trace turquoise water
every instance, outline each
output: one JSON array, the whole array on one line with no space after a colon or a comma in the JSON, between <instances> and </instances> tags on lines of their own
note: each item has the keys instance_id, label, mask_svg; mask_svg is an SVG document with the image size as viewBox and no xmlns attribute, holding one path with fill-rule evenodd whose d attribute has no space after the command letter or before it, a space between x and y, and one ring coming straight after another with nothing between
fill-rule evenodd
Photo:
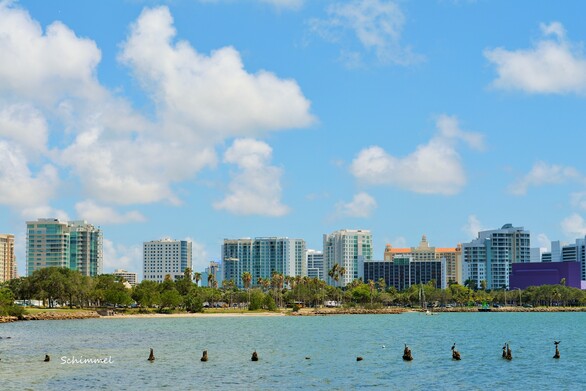
<instances>
[{"instance_id":1,"label":"turquoise water","mask_svg":"<svg viewBox=\"0 0 586 391\"><path fill-rule=\"evenodd\" d=\"M119 319L96 319L65 321L32 321L0 325L0 390L69 390L92 389L117 390L209 390L286 390L290 389L339 390L355 389L452 390L456 387L463 390L575 390L586 389L586 313L445 313L429 317L417 312L398 315L349 315L318 317L262 317ZM107 358L111 364L63 364L62 358ZM501 347L506 340L510 343L514 358L511 362L501 359ZM415 361L405 363L401 358L404 342L410 346ZM462 356L462 361L452 361L450 348L455 341ZM560 340L561 359L554 361L554 339ZM203 350L208 350L209 361L203 364L199 359ZM150 347L154 348L156 362L147 362ZM261 361L251 362L250 357L255 349ZM44 354L50 354L51 362L43 363ZM356 356L361 356L365 359L357 363Z\"/></svg>"}]
</instances>

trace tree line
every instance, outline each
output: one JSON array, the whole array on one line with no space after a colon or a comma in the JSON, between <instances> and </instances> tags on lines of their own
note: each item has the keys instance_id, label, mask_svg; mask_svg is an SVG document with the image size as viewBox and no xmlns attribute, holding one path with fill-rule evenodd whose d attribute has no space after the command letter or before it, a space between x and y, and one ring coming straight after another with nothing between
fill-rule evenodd
<instances>
[{"instance_id":1,"label":"tree line","mask_svg":"<svg viewBox=\"0 0 586 391\"><path fill-rule=\"evenodd\" d=\"M35 271L31 276L11 280L0 285L0 315L22 316L22 308L14 304L15 300L29 301L40 300L45 307L63 306L83 308L138 306L143 311L171 312L177 310L200 312L207 307L224 307L270 311L289 306L295 309L302 307L317 307L329 302L338 305L378 308L385 306L439 306L450 305L463 306L483 303L509 305L554 306L586 306L586 293L579 289L565 286L563 279L560 284L529 287L524 290L490 290L479 288L469 283L462 285L453 282L445 289L436 288L436 281L414 285L402 291L387 285L384 279L364 281L357 279L343 287L338 286L339 278L344 275L344 269L339 267L329 272L336 286L327 285L325 281L316 278L285 276L276 272L269 278L257 278L256 287L252 287L252 275L246 271L241 277L243 289L239 289L235 281L226 279L220 287L212 274L208 278L208 287L200 287L201 273L186 269L182 278L174 282L169 275L161 282L144 280L139 284L130 288L123 278L109 274L90 277L65 268L50 267Z\"/></svg>"}]
</instances>

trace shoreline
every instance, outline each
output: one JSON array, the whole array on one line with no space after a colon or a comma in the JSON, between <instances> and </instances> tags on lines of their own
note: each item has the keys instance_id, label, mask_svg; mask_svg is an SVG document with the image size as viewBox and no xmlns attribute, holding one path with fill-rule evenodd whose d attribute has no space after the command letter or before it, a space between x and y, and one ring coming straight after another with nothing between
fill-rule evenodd
<instances>
[{"instance_id":1,"label":"shoreline","mask_svg":"<svg viewBox=\"0 0 586 391\"><path fill-rule=\"evenodd\" d=\"M353 308L323 308L303 308L296 312L285 310L273 312L268 311L258 312L226 312L176 313L169 314L153 313L142 314L136 313L131 314L117 313L113 315L101 315L95 310L62 311L58 310L51 310L43 311L32 314L25 314L21 319L11 316L0 316L0 324L25 321L44 320L65 320L98 318L103 319L151 319L174 318L215 318L238 317L267 317L290 316L321 316L344 315L396 315L404 313L426 313L424 309L395 307L375 309ZM498 307L486 312L499 313L521 312L525 313L570 312L586 312L586 307L538 307L534 308L518 307ZM433 308L429 311L435 315L446 313L480 313L479 307L454 307L452 308Z\"/></svg>"}]
</instances>

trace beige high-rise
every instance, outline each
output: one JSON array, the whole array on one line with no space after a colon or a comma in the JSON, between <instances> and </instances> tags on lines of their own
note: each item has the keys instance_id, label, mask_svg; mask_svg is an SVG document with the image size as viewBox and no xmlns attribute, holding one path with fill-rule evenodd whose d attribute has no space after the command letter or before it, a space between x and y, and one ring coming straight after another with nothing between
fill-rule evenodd
<instances>
[{"instance_id":1,"label":"beige high-rise","mask_svg":"<svg viewBox=\"0 0 586 391\"><path fill-rule=\"evenodd\" d=\"M14 235L10 234L0 234L0 283L10 280L17 277L16 264L16 259L14 249Z\"/></svg>"},{"instance_id":2,"label":"beige high-rise","mask_svg":"<svg viewBox=\"0 0 586 391\"><path fill-rule=\"evenodd\" d=\"M441 260L443 258L446 262L446 282L454 281L462 285L462 247L460 243L456 247L442 248L430 247L425 235L424 234L418 247L402 248L394 248L388 243L385 249L384 256L384 261L392 261L396 255L405 256L411 256L413 260L417 262Z\"/></svg>"}]
</instances>

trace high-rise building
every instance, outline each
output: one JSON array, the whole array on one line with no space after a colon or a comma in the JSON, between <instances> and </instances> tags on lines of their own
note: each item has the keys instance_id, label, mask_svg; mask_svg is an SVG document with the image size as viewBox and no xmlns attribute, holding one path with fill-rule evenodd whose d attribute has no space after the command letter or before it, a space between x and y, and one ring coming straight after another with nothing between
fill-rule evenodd
<instances>
[{"instance_id":1,"label":"high-rise building","mask_svg":"<svg viewBox=\"0 0 586 391\"><path fill-rule=\"evenodd\" d=\"M131 272L121 269L117 269L111 274L115 276L121 277L126 281L132 286L136 286L138 282L138 277L137 273L133 272Z\"/></svg>"},{"instance_id":2,"label":"high-rise building","mask_svg":"<svg viewBox=\"0 0 586 391\"><path fill-rule=\"evenodd\" d=\"M10 234L0 234L0 283L5 282L17 277L16 263L16 259L14 249L14 235Z\"/></svg>"},{"instance_id":3,"label":"high-rise building","mask_svg":"<svg viewBox=\"0 0 586 391\"><path fill-rule=\"evenodd\" d=\"M223 280L233 280L238 287L243 288L242 275L245 271L252 275L251 286L256 286L259 278L270 278L274 272L293 277L307 275L307 267L305 255L306 245L304 240L279 237L258 237L260 238L225 239L222 248Z\"/></svg>"},{"instance_id":4,"label":"high-rise building","mask_svg":"<svg viewBox=\"0 0 586 391\"><path fill-rule=\"evenodd\" d=\"M529 263L531 258L530 249L530 232L525 230L521 227L514 227L510 224L506 224L500 229L483 231L479 232L478 237L469 243L462 244L465 279L474 281L477 287L481 287L485 283L487 289L500 289L509 287L509 276L512 270L512 263Z\"/></svg>"},{"instance_id":5,"label":"high-rise building","mask_svg":"<svg viewBox=\"0 0 586 391\"><path fill-rule=\"evenodd\" d=\"M425 235L423 235L418 247L402 248L394 248L388 243L385 249L384 256L384 261L391 261L397 256L404 257L406 256L411 257L413 262L421 262L445 259L445 272L444 276L448 282L455 282L461 284L463 283L462 276L462 247L460 243L455 247L438 248L430 246Z\"/></svg>"},{"instance_id":6,"label":"high-rise building","mask_svg":"<svg viewBox=\"0 0 586 391\"><path fill-rule=\"evenodd\" d=\"M323 251L309 249L306 251L307 267L307 276L311 278L317 278L321 280L325 280L324 264L324 260Z\"/></svg>"},{"instance_id":7,"label":"high-rise building","mask_svg":"<svg viewBox=\"0 0 586 391\"><path fill-rule=\"evenodd\" d=\"M327 283L333 285L344 286L356 279L363 278L364 262L372 260L372 236L370 230L353 230L346 229L336 231L330 234L324 234L323 239L324 272L327 277ZM343 267L344 273L329 277L329 273L337 263L339 269ZM337 282L334 277L338 278Z\"/></svg>"},{"instance_id":8,"label":"high-rise building","mask_svg":"<svg viewBox=\"0 0 586 391\"><path fill-rule=\"evenodd\" d=\"M94 276L101 274L103 266L102 233L100 229L84 221L73 221L69 222L50 218L27 222L27 240L26 253L27 275L31 276L34 271L48 267L63 267L78 271L83 275Z\"/></svg>"},{"instance_id":9,"label":"high-rise building","mask_svg":"<svg viewBox=\"0 0 586 391\"><path fill-rule=\"evenodd\" d=\"M423 284L427 284L433 281L436 288L444 289L447 287L446 276L446 262L445 258L437 259L432 258L427 260L415 260L412 255L400 255L396 254L391 260L379 261L364 261L364 280L377 282L382 278L388 287L395 287L398 291L402 291L413 285Z\"/></svg>"},{"instance_id":10,"label":"high-rise building","mask_svg":"<svg viewBox=\"0 0 586 391\"><path fill-rule=\"evenodd\" d=\"M159 282L163 282L167 274L175 281L184 277L185 268L192 268L192 242L187 240L173 240L169 238L164 238L157 241L143 242L143 276L145 280L150 280Z\"/></svg>"},{"instance_id":11,"label":"high-rise building","mask_svg":"<svg viewBox=\"0 0 586 391\"><path fill-rule=\"evenodd\" d=\"M586 237L582 238L576 239L575 243L569 244L562 244L558 241L551 241L552 252L544 252L542 255L542 262L580 262L580 277L581 281L586 281ZM559 256L554 258L553 255L555 252L559 252ZM553 250L557 247L556 251Z\"/></svg>"}]
</instances>

